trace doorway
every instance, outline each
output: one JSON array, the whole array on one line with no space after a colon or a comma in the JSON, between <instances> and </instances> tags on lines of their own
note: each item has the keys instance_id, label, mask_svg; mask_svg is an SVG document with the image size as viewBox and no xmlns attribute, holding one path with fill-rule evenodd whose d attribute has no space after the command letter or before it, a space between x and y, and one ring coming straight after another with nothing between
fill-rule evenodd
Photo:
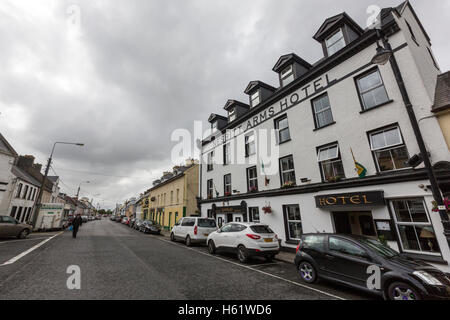
<instances>
[{"instance_id":1,"label":"doorway","mask_svg":"<svg viewBox=\"0 0 450 320\"><path fill-rule=\"evenodd\" d=\"M226 217L227 217L227 221L226 222L228 223L233 222L233 214L229 213Z\"/></svg>"},{"instance_id":2,"label":"doorway","mask_svg":"<svg viewBox=\"0 0 450 320\"><path fill-rule=\"evenodd\" d=\"M359 235L373 237L377 236L373 219L371 211L362 211L360 212L333 212L332 214L336 233L347 234Z\"/></svg>"}]
</instances>

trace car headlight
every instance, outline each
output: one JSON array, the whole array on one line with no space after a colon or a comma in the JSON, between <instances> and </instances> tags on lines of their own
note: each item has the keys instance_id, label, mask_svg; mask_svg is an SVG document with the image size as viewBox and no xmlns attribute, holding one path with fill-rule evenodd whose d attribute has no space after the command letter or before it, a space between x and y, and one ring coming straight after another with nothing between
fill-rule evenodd
<instances>
[{"instance_id":1,"label":"car headlight","mask_svg":"<svg viewBox=\"0 0 450 320\"><path fill-rule=\"evenodd\" d=\"M426 283L431 285L442 286L442 283L437 279L428 273L424 271L416 271L412 273Z\"/></svg>"}]
</instances>

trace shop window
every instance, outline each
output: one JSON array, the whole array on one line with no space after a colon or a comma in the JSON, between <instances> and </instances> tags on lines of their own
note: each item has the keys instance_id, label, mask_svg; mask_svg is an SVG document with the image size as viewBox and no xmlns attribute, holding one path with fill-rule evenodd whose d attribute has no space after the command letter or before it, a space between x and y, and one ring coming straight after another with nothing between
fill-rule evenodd
<instances>
[{"instance_id":1,"label":"shop window","mask_svg":"<svg viewBox=\"0 0 450 320\"><path fill-rule=\"evenodd\" d=\"M324 147L320 147L318 150L317 160L320 166L323 181L329 181L338 177L343 179L345 175L341 158L338 144L330 145Z\"/></svg>"},{"instance_id":2,"label":"shop window","mask_svg":"<svg viewBox=\"0 0 450 320\"><path fill-rule=\"evenodd\" d=\"M383 104L389 101L389 99L382 79L379 70L375 69L370 71L370 72L356 78L357 87L362 105L363 110L367 110Z\"/></svg>"},{"instance_id":3,"label":"shop window","mask_svg":"<svg viewBox=\"0 0 450 320\"><path fill-rule=\"evenodd\" d=\"M334 123L331 107L330 102L328 96L328 94L324 94L324 95L312 100L313 111L314 115L314 120L316 129L318 129Z\"/></svg>"},{"instance_id":4,"label":"shop window","mask_svg":"<svg viewBox=\"0 0 450 320\"><path fill-rule=\"evenodd\" d=\"M399 237L403 251L408 251L424 253L440 253L439 247L433 227L430 221L429 216L422 198L414 198L416 199L393 200L391 202L392 207Z\"/></svg>"},{"instance_id":5,"label":"shop window","mask_svg":"<svg viewBox=\"0 0 450 320\"><path fill-rule=\"evenodd\" d=\"M224 196L230 196L232 191L231 178L231 174L228 174L224 176Z\"/></svg>"},{"instance_id":6,"label":"shop window","mask_svg":"<svg viewBox=\"0 0 450 320\"><path fill-rule=\"evenodd\" d=\"M346 44L345 41L342 30L340 28L339 30L325 40L328 56L332 55L341 49L345 47Z\"/></svg>"},{"instance_id":7,"label":"shop window","mask_svg":"<svg viewBox=\"0 0 450 320\"><path fill-rule=\"evenodd\" d=\"M248 168L247 169L247 183L248 191L257 191L258 189L257 173L257 169L255 165L254 167Z\"/></svg>"},{"instance_id":8,"label":"shop window","mask_svg":"<svg viewBox=\"0 0 450 320\"><path fill-rule=\"evenodd\" d=\"M386 171L402 169L407 167L406 162L409 158L406 146L405 146L398 126L396 126L374 132L369 134L371 149L375 158L377 167L379 171Z\"/></svg>"},{"instance_id":9,"label":"shop window","mask_svg":"<svg viewBox=\"0 0 450 320\"><path fill-rule=\"evenodd\" d=\"M17 207L15 206L13 206L11 210L10 216L14 218L16 217Z\"/></svg>"},{"instance_id":10,"label":"shop window","mask_svg":"<svg viewBox=\"0 0 450 320\"><path fill-rule=\"evenodd\" d=\"M277 131L277 139L278 144L289 141L290 139L290 134L288 120L286 115L283 116L275 120L275 128Z\"/></svg>"},{"instance_id":11,"label":"shop window","mask_svg":"<svg viewBox=\"0 0 450 320\"><path fill-rule=\"evenodd\" d=\"M255 154L256 152L255 140L255 136L253 132L245 136L245 156L248 157Z\"/></svg>"},{"instance_id":12,"label":"shop window","mask_svg":"<svg viewBox=\"0 0 450 320\"><path fill-rule=\"evenodd\" d=\"M281 183L282 186L291 182L294 186L296 183L294 164L293 158L292 156L289 156L282 158L279 160Z\"/></svg>"},{"instance_id":13,"label":"shop window","mask_svg":"<svg viewBox=\"0 0 450 320\"><path fill-rule=\"evenodd\" d=\"M260 222L259 208L257 207L249 207L249 218L250 222Z\"/></svg>"},{"instance_id":14,"label":"shop window","mask_svg":"<svg viewBox=\"0 0 450 320\"><path fill-rule=\"evenodd\" d=\"M300 239L302 235L302 226L300 210L299 205L284 205L283 208L285 218L285 222L287 230L286 234L287 234L289 240L300 240Z\"/></svg>"}]
</instances>

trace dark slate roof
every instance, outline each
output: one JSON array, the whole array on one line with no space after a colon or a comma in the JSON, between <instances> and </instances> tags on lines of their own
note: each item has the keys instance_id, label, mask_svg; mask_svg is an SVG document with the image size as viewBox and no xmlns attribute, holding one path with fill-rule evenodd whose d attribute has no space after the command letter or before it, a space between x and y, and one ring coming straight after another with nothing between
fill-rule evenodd
<instances>
[{"instance_id":1,"label":"dark slate roof","mask_svg":"<svg viewBox=\"0 0 450 320\"><path fill-rule=\"evenodd\" d=\"M449 109L450 107L450 71L446 71L448 72L438 75L435 93L434 103L432 107L432 112L437 112Z\"/></svg>"},{"instance_id":2,"label":"dark slate roof","mask_svg":"<svg viewBox=\"0 0 450 320\"><path fill-rule=\"evenodd\" d=\"M280 57L275 65L272 70L278 73L279 72L285 67L293 61L297 62L298 63L308 69L309 69L313 66L307 62L294 53L290 53Z\"/></svg>"},{"instance_id":3,"label":"dark slate roof","mask_svg":"<svg viewBox=\"0 0 450 320\"><path fill-rule=\"evenodd\" d=\"M18 155L17 153L0 132L0 152L1 152L17 157Z\"/></svg>"},{"instance_id":4,"label":"dark slate roof","mask_svg":"<svg viewBox=\"0 0 450 320\"><path fill-rule=\"evenodd\" d=\"M363 29L349 16L344 12L328 18L327 18L313 37L315 40L320 41L324 40L331 32L335 30L335 26L340 24L345 23L354 29L360 36L363 32Z\"/></svg>"},{"instance_id":5,"label":"dark slate roof","mask_svg":"<svg viewBox=\"0 0 450 320\"><path fill-rule=\"evenodd\" d=\"M41 183L22 169L16 166L13 166L11 171L16 177L20 179L37 187L41 187Z\"/></svg>"},{"instance_id":6,"label":"dark slate roof","mask_svg":"<svg viewBox=\"0 0 450 320\"><path fill-rule=\"evenodd\" d=\"M224 109L228 111L231 107L236 105L245 108L249 109L250 107L249 105L239 101L235 100L228 100L224 107Z\"/></svg>"},{"instance_id":7,"label":"dark slate roof","mask_svg":"<svg viewBox=\"0 0 450 320\"><path fill-rule=\"evenodd\" d=\"M47 178L54 184L56 183L59 177L57 176L48 176Z\"/></svg>"},{"instance_id":8,"label":"dark slate roof","mask_svg":"<svg viewBox=\"0 0 450 320\"><path fill-rule=\"evenodd\" d=\"M228 120L227 119L227 117L220 115L212 113L208 119L208 122L212 123L213 122L218 119Z\"/></svg>"},{"instance_id":9,"label":"dark slate roof","mask_svg":"<svg viewBox=\"0 0 450 320\"><path fill-rule=\"evenodd\" d=\"M261 81L257 80L253 81L251 81L246 88L244 92L244 93L248 94L254 90L256 88L263 87L273 92L276 91L276 88L265 83Z\"/></svg>"}]
</instances>

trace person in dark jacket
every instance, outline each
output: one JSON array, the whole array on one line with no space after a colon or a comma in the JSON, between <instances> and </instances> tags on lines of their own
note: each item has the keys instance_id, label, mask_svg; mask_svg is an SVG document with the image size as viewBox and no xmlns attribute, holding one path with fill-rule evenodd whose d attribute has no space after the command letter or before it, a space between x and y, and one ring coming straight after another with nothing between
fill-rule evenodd
<instances>
[{"instance_id":1,"label":"person in dark jacket","mask_svg":"<svg viewBox=\"0 0 450 320\"><path fill-rule=\"evenodd\" d=\"M82 221L83 222L80 214L77 214L77 215L74 219L72 223L73 230L73 238L77 238L76 237L78 231L78 228L82 225Z\"/></svg>"}]
</instances>

